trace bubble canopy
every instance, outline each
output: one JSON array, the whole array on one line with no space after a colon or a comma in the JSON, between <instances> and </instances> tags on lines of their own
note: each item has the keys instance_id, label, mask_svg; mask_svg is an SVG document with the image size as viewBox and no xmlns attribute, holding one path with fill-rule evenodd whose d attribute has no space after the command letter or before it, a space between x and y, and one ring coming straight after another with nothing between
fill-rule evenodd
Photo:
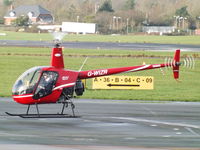
<instances>
[{"instance_id":1,"label":"bubble canopy","mask_svg":"<svg viewBox=\"0 0 200 150\"><path fill-rule=\"evenodd\" d=\"M43 68L45 68L45 66L42 66L38 67L34 67L28 70L21 75L17 80L13 86L12 90L12 94L14 95L18 95L31 94L33 93L37 85L37 83L39 79Z\"/></svg>"}]
</instances>

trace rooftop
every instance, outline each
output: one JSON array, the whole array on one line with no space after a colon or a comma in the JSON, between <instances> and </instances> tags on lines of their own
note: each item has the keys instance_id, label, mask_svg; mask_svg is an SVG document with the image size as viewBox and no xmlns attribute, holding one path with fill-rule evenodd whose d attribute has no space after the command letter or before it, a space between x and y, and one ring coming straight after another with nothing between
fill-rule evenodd
<instances>
[{"instance_id":1,"label":"rooftop","mask_svg":"<svg viewBox=\"0 0 200 150\"><path fill-rule=\"evenodd\" d=\"M4 16L7 17L16 17L24 15L31 15L31 17L37 17L41 14L51 14L51 12L45 9L39 5L22 5L12 10L8 11L6 15Z\"/></svg>"}]
</instances>

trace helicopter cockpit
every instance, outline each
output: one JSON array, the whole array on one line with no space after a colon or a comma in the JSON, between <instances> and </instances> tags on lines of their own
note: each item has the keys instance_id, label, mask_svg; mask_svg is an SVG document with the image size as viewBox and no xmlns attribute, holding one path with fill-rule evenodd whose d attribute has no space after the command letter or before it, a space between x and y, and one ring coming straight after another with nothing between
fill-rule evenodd
<instances>
[{"instance_id":1,"label":"helicopter cockpit","mask_svg":"<svg viewBox=\"0 0 200 150\"><path fill-rule=\"evenodd\" d=\"M21 75L17 80L14 85L12 89L12 94L15 95L21 95L30 94L34 94L33 98L36 99L40 98L47 95L51 93L54 85L55 85L58 75L58 73L57 72L49 71L42 71L42 69L46 67L43 66L41 67L34 67L28 70Z\"/></svg>"}]
</instances>

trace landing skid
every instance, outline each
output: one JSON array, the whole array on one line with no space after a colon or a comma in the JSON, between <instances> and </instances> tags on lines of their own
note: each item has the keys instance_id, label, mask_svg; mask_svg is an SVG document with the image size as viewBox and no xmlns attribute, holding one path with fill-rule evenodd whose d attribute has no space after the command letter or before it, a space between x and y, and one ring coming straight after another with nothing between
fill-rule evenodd
<instances>
[{"instance_id":1,"label":"landing skid","mask_svg":"<svg viewBox=\"0 0 200 150\"><path fill-rule=\"evenodd\" d=\"M5 112L7 115L12 116L17 116L23 118L79 118L79 116L75 116L67 114L15 114L7 112Z\"/></svg>"},{"instance_id":2,"label":"landing skid","mask_svg":"<svg viewBox=\"0 0 200 150\"><path fill-rule=\"evenodd\" d=\"M59 103L62 103L63 104L62 108L61 113L53 114L40 114L38 106L38 105L36 102L35 104L37 112L36 114L29 114L30 106L32 105L28 105L28 106L27 110L25 114L17 114L6 112L5 113L10 116L17 116L23 118L77 118L80 116L75 116L74 110L75 106L71 100L67 97L64 97L64 100ZM65 108L67 108L68 107L71 106L72 114L73 115L65 114L64 113Z\"/></svg>"}]
</instances>

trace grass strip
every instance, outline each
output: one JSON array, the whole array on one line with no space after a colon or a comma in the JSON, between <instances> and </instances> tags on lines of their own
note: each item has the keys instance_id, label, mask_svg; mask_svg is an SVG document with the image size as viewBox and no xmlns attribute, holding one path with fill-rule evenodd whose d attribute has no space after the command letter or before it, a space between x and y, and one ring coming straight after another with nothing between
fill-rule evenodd
<instances>
[{"instance_id":1,"label":"grass strip","mask_svg":"<svg viewBox=\"0 0 200 150\"><path fill-rule=\"evenodd\" d=\"M68 34L64 37L63 41L72 41L77 42L75 41L84 42L116 42L121 43L119 42L126 43L151 43L170 44L185 44L200 45L200 36L168 36L148 35L95 35L97 34L89 35L91 34L85 35ZM6 36L0 36L0 40L25 40L38 41L36 40L45 41L52 41L53 39L53 37L48 33L34 33L18 32L4 31L0 31L0 33L6 33Z\"/></svg>"}]
</instances>

